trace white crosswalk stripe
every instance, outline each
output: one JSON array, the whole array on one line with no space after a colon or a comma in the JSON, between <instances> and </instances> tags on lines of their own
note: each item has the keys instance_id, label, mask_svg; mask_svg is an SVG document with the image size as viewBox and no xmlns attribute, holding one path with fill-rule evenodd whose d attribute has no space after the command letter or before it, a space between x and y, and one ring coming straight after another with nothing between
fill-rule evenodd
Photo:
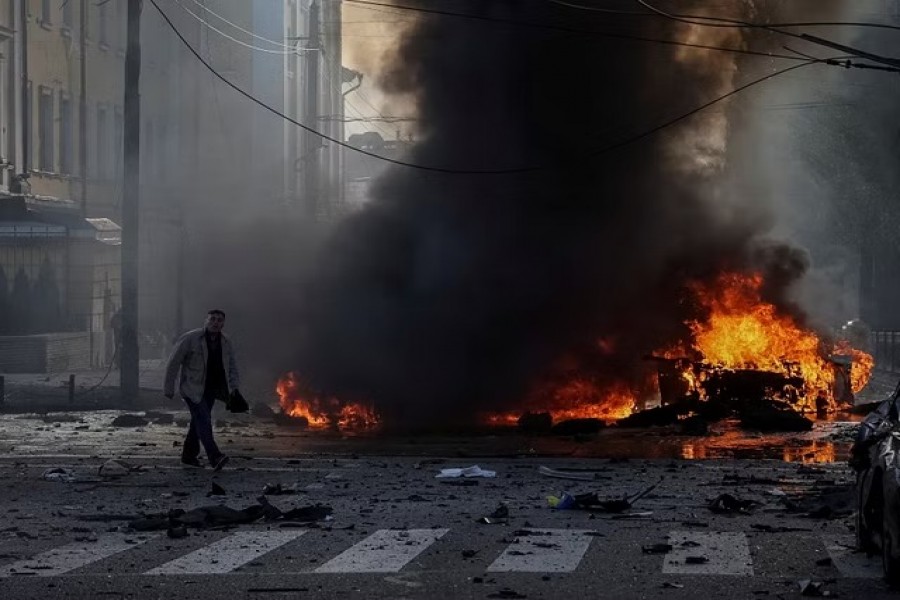
<instances>
[{"instance_id":1,"label":"white crosswalk stripe","mask_svg":"<svg viewBox=\"0 0 900 600\"><path fill-rule=\"evenodd\" d=\"M592 530L533 528L524 531L508 544L497 557L493 550L480 553L486 560L481 563L446 564L446 568L485 569L494 573L567 573L576 571L584 560L595 537ZM396 573L404 569L411 570L411 563L451 531L446 528L400 530L382 529L346 549L336 548L321 559L327 561L312 572L317 574L352 573ZM190 575L230 573L253 561L259 561L275 550L293 542L309 531L301 529L284 530L255 530L239 531L145 571L143 575ZM671 549L664 558L661 567L662 573L682 575L754 575L753 560L745 532L719 532L671 531L668 538ZM96 541L71 543L0 567L0 578L29 575L43 577L91 574L90 565L138 548L159 534L139 536L113 533L99 536ZM880 559L855 552L853 536L823 533L817 552L827 551L841 577L874 579L882 577ZM318 553L315 542L302 543L309 550ZM767 552L765 543L754 552ZM103 567L93 567L95 571L106 573ZM496 542L494 538L485 538L485 543ZM115 565L127 562L117 558Z\"/></svg>"},{"instance_id":2,"label":"white crosswalk stripe","mask_svg":"<svg viewBox=\"0 0 900 600\"><path fill-rule=\"evenodd\" d=\"M400 571L401 569L449 531L449 529L412 529L408 530L380 530L355 545L336 557L317 568L315 572L320 573L392 573Z\"/></svg>"},{"instance_id":3,"label":"white crosswalk stripe","mask_svg":"<svg viewBox=\"0 0 900 600\"><path fill-rule=\"evenodd\" d=\"M291 530L238 532L210 544L195 551L150 570L144 574L148 575L203 574L216 574L227 573L272 551L302 536L306 530Z\"/></svg>"},{"instance_id":4,"label":"white crosswalk stripe","mask_svg":"<svg viewBox=\"0 0 900 600\"><path fill-rule=\"evenodd\" d=\"M843 576L849 578L881 578L883 574L882 565L880 557L868 557L863 553L855 552L855 538L851 535L823 535L822 539L834 565Z\"/></svg>"},{"instance_id":5,"label":"white crosswalk stripe","mask_svg":"<svg viewBox=\"0 0 900 600\"><path fill-rule=\"evenodd\" d=\"M91 564L137 546L156 536L149 536L142 540L120 534L107 534L98 537L96 541L90 542L77 542L56 548L37 555L30 559L18 561L0 568L0 578L16 575L57 576Z\"/></svg>"},{"instance_id":6,"label":"white crosswalk stripe","mask_svg":"<svg viewBox=\"0 0 900 600\"><path fill-rule=\"evenodd\" d=\"M528 535L518 536L488 568L488 572L532 572L536 573L571 572L577 568L589 547L593 537L590 530L552 529L527 529Z\"/></svg>"},{"instance_id":7,"label":"white crosswalk stripe","mask_svg":"<svg viewBox=\"0 0 900 600\"><path fill-rule=\"evenodd\" d=\"M741 532L708 532L674 531L669 533L669 543L673 549L666 554L663 566L663 573L668 574L740 575L753 575L752 561L746 535Z\"/></svg>"}]
</instances>

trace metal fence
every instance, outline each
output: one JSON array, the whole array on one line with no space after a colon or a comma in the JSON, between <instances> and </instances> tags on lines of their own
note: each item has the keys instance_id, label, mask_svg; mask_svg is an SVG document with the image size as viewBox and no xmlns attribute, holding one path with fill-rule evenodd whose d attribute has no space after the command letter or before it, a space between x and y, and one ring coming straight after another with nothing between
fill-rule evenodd
<instances>
[{"instance_id":1,"label":"metal fence","mask_svg":"<svg viewBox=\"0 0 900 600\"><path fill-rule=\"evenodd\" d=\"M879 370L890 372L900 372L900 331L876 331L871 333L871 345L875 362L875 368Z\"/></svg>"}]
</instances>

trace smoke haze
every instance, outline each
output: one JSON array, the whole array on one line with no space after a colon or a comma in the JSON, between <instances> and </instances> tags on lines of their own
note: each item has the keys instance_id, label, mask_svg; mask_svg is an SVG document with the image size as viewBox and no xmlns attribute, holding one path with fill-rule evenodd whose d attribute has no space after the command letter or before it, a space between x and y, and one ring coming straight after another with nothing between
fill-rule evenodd
<instances>
[{"instance_id":1,"label":"smoke haze","mask_svg":"<svg viewBox=\"0 0 900 600\"><path fill-rule=\"evenodd\" d=\"M497 409L514 404L563 360L599 380L618 378L640 369L642 355L681 337L692 308L681 296L685 280L709 280L725 269L760 269L768 274L769 296L790 310L784 293L808 266L804 252L766 240L774 218L766 202L738 194L727 184L728 106L669 128L660 135L606 154L597 151L705 103L733 87L740 71L735 55L659 44L628 42L598 36L425 14L403 38L380 82L388 94L415 96L423 139L407 157L412 163L464 170L544 166L539 171L512 175L448 175L395 167L379 180L372 204L340 225L323 248L306 289L304 334L296 364L311 386L322 393L370 399L395 422L446 423L472 417L473 409ZM547 3L461 1L442 3L441 9L554 26L739 47L743 41L737 30L718 31L708 40L700 29L662 19L604 15L600 18ZM597 339L614 339L614 352L597 355ZM682 12L702 12L710 2L678 3Z\"/></svg>"}]
</instances>

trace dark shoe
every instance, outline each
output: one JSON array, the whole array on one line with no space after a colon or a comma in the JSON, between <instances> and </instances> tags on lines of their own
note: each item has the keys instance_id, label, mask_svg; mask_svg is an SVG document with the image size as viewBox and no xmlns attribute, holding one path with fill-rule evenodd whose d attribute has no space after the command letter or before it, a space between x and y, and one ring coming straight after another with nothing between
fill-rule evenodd
<instances>
[{"instance_id":1,"label":"dark shoe","mask_svg":"<svg viewBox=\"0 0 900 600\"><path fill-rule=\"evenodd\" d=\"M194 467L198 467L202 468L203 466L199 459L195 458L191 459L191 458L182 457L181 460L182 464Z\"/></svg>"},{"instance_id":2,"label":"dark shoe","mask_svg":"<svg viewBox=\"0 0 900 600\"><path fill-rule=\"evenodd\" d=\"M213 464L213 468L214 472L219 472L226 465L229 460L229 457L225 455L221 455Z\"/></svg>"}]
</instances>

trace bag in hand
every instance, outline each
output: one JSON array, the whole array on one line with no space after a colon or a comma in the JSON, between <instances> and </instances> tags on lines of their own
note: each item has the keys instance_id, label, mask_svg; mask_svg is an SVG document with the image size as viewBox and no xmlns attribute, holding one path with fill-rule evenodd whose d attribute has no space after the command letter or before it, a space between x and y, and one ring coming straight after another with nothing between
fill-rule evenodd
<instances>
[{"instance_id":1,"label":"bag in hand","mask_svg":"<svg viewBox=\"0 0 900 600\"><path fill-rule=\"evenodd\" d=\"M236 390L231 392L226 403L226 408L229 412L236 413L244 413L249 412L249 405L239 391Z\"/></svg>"}]
</instances>

